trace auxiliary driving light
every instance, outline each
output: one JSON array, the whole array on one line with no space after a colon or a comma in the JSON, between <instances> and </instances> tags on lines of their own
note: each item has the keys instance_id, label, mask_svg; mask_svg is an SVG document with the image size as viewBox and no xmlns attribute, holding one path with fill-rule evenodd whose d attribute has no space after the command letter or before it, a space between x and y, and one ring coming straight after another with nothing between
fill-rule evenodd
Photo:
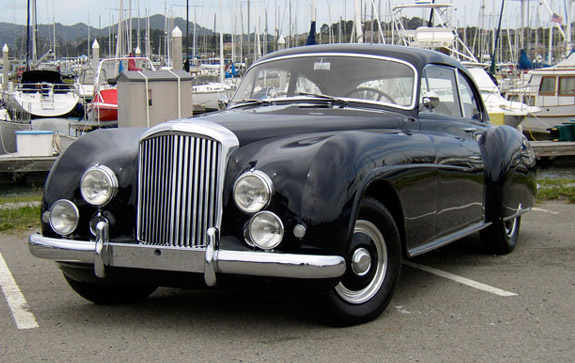
<instances>
[{"instance_id":1,"label":"auxiliary driving light","mask_svg":"<svg viewBox=\"0 0 575 363\"><path fill-rule=\"evenodd\" d=\"M268 211L262 211L253 216L248 227L250 240L258 247L262 249L272 249L278 246L283 239L284 231L284 227L279 217L273 213Z\"/></svg>"},{"instance_id":2,"label":"auxiliary driving light","mask_svg":"<svg viewBox=\"0 0 575 363\"><path fill-rule=\"evenodd\" d=\"M75 204L68 200L62 199L55 202L50 209L49 220L50 225L55 232L63 236L66 236L70 234L77 228L79 219L79 212Z\"/></svg>"}]
</instances>

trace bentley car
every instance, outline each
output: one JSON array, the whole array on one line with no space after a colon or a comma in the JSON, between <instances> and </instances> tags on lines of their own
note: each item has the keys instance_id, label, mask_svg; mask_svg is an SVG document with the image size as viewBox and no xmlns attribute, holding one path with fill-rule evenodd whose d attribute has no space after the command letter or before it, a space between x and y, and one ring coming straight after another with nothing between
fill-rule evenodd
<instances>
[{"instance_id":1,"label":"bentley car","mask_svg":"<svg viewBox=\"0 0 575 363\"><path fill-rule=\"evenodd\" d=\"M378 316L390 301L399 276L401 262L478 232L488 253L504 254L513 250L518 241L521 216L533 207L536 188L534 155L528 140L514 128L491 125L479 92L467 69L455 60L438 52L399 46L356 44L304 46L267 54L249 68L233 97L225 102L225 110L195 118L170 121L147 128L121 128L96 131L80 137L56 160L46 182L41 210L41 233L30 235L29 248L34 256L56 261L73 291L97 304L118 304L146 298L159 286L236 286L297 289L310 296L335 325L361 324Z\"/></svg>"}]
</instances>

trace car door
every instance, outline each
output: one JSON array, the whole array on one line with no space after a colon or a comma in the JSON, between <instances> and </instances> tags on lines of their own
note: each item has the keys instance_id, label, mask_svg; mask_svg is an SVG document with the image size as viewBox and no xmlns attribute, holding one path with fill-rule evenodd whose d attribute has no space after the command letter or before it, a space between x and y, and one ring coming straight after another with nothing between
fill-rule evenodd
<instances>
[{"instance_id":1,"label":"car door","mask_svg":"<svg viewBox=\"0 0 575 363\"><path fill-rule=\"evenodd\" d=\"M478 141L485 129L484 110L479 100L479 94L466 75L455 68L446 66L431 65L426 67L423 73L421 87L421 97L429 92L434 92L439 98L439 102L435 108L424 108L420 115L422 131L428 133L433 141L436 153L436 165L438 172L436 223L436 238L461 231L467 228L471 229L484 220L484 167Z\"/></svg>"}]
</instances>

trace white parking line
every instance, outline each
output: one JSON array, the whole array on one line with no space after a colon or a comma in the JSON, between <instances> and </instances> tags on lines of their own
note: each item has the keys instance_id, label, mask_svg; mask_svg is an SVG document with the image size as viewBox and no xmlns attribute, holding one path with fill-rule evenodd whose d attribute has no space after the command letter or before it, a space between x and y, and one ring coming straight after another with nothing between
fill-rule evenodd
<instances>
[{"instance_id":1,"label":"white parking line","mask_svg":"<svg viewBox=\"0 0 575 363\"><path fill-rule=\"evenodd\" d=\"M548 213L553 215L557 215L561 214L559 212L551 211L541 208L535 207L531 209L534 211L542 212L544 213Z\"/></svg>"},{"instance_id":2,"label":"white parking line","mask_svg":"<svg viewBox=\"0 0 575 363\"><path fill-rule=\"evenodd\" d=\"M406 261L402 261L403 264L413 268L419 269L428 272L457 282L468 286L500 296L507 297L511 296L515 296L518 294L511 292L507 291L494 287L472 280L437 269L422 265L421 265Z\"/></svg>"},{"instance_id":3,"label":"white parking line","mask_svg":"<svg viewBox=\"0 0 575 363\"><path fill-rule=\"evenodd\" d=\"M30 329L39 327L33 314L29 310L28 305L20 289L16 283L1 253L0 256L0 288L3 292L18 328L19 329Z\"/></svg>"}]
</instances>

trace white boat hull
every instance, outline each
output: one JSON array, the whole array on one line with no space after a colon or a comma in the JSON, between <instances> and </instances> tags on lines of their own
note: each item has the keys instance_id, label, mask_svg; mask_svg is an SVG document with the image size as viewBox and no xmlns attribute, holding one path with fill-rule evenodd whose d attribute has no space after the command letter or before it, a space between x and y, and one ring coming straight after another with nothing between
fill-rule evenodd
<instances>
[{"instance_id":1,"label":"white boat hull","mask_svg":"<svg viewBox=\"0 0 575 363\"><path fill-rule=\"evenodd\" d=\"M68 92L60 94L52 92L44 93L41 92L27 93L20 91L14 91L12 92L6 92L4 96L4 100L8 108L19 113L24 113L29 114L34 117L58 117L70 114L75 108L79 100L78 92Z\"/></svg>"}]
</instances>

